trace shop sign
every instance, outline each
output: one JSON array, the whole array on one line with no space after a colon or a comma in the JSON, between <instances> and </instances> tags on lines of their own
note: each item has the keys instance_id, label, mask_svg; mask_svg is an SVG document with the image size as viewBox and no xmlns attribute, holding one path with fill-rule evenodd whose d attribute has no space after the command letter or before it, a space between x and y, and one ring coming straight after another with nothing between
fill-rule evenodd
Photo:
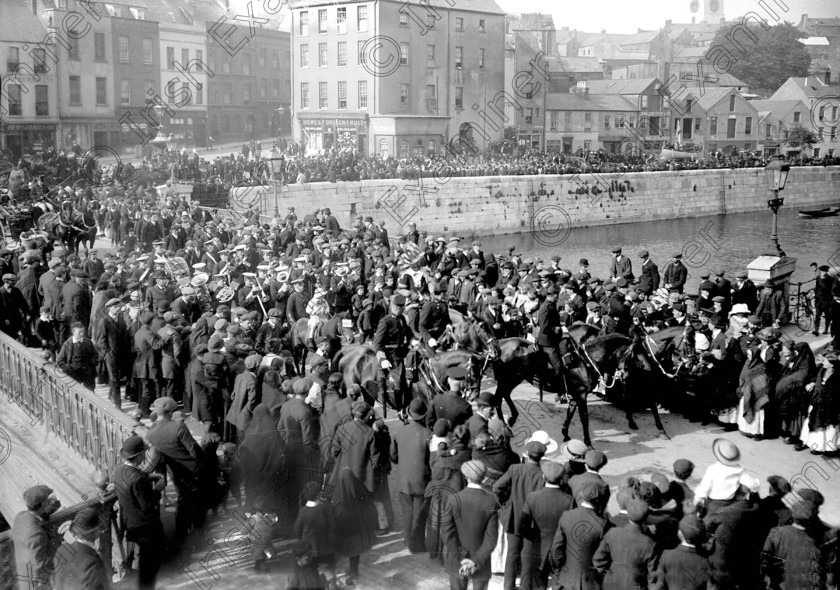
<instances>
[{"instance_id":1,"label":"shop sign","mask_svg":"<svg viewBox=\"0 0 840 590\"><path fill-rule=\"evenodd\" d=\"M310 127L336 126L337 127L364 127L368 124L365 119L304 119L300 119L304 125Z\"/></svg>"},{"instance_id":2,"label":"shop sign","mask_svg":"<svg viewBox=\"0 0 840 590\"><path fill-rule=\"evenodd\" d=\"M6 132L38 131L55 131L56 126L53 124L22 124L11 123L3 125Z\"/></svg>"}]
</instances>

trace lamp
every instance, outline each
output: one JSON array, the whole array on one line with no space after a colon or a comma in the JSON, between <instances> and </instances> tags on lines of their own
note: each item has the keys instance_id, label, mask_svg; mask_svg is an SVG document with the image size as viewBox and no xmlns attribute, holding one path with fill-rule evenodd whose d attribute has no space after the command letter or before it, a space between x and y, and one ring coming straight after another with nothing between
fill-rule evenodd
<instances>
[{"instance_id":1,"label":"lamp","mask_svg":"<svg viewBox=\"0 0 840 590\"><path fill-rule=\"evenodd\" d=\"M780 192L784 190L790 169L789 165L777 158L770 161L765 168L765 172L769 187L773 193L774 197L767 202L768 207L773 213L771 232L771 249L770 256L777 256L784 259L786 255L779 245L778 236L778 211L784 203L784 198L779 196Z\"/></svg>"}]
</instances>

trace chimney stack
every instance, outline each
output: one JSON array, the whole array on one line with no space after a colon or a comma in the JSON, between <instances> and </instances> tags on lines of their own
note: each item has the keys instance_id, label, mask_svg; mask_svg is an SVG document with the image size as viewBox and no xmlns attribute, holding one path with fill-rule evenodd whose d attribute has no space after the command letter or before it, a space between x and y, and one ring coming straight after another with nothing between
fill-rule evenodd
<instances>
[{"instance_id":1,"label":"chimney stack","mask_svg":"<svg viewBox=\"0 0 840 590\"><path fill-rule=\"evenodd\" d=\"M824 80L826 85L832 84L831 83L831 73L830 71L826 71L824 75Z\"/></svg>"}]
</instances>

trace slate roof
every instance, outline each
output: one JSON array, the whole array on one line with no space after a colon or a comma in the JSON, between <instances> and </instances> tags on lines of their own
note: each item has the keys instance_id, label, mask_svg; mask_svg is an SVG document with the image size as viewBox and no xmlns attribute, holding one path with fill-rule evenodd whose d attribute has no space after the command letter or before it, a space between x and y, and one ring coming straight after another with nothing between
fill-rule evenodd
<instances>
[{"instance_id":1,"label":"slate roof","mask_svg":"<svg viewBox=\"0 0 840 590\"><path fill-rule=\"evenodd\" d=\"M607 95L638 95L643 93L653 84L658 80L655 78L643 78L641 79L620 79L598 80L587 81L587 86L590 90L590 94Z\"/></svg>"},{"instance_id":2,"label":"slate roof","mask_svg":"<svg viewBox=\"0 0 840 590\"><path fill-rule=\"evenodd\" d=\"M623 111L632 112L638 110L635 105L626 99L620 96L604 95L594 95L590 94L588 99L581 94L577 93L548 93L546 100L546 110L581 111Z\"/></svg>"},{"instance_id":3,"label":"slate roof","mask_svg":"<svg viewBox=\"0 0 840 590\"><path fill-rule=\"evenodd\" d=\"M433 7L445 10L460 10L502 15L506 14L498 5L494 0L471 0L459 2L453 7L445 0L423 0ZM290 3L292 8L309 7L335 5L339 3L334 0L298 0ZM367 2L370 0L342 0L341 4L353 4L363 2ZM393 0L393 4L403 4L405 0Z\"/></svg>"},{"instance_id":4,"label":"slate roof","mask_svg":"<svg viewBox=\"0 0 840 590\"><path fill-rule=\"evenodd\" d=\"M3 6L2 10L3 14L0 20L0 40L8 42L22 42L43 41L47 31L41 22L21 0L0 0Z\"/></svg>"}]
</instances>

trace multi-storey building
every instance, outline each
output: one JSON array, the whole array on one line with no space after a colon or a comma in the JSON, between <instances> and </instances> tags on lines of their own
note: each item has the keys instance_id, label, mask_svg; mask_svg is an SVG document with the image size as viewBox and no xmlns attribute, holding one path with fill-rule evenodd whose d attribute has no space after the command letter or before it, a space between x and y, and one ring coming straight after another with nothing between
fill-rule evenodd
<instances>
[{"instance_id":1,"label":"multi-storey building","mask_svg":"<svg viewBox=\"0 0 840 590\"><path fill-rule=\"evenodd\" d=\"M0 92L0 147L8 150L14 159L56 145L57 121L57 77L55 63L48 59L45 47L41 46L47 31L35 15L20 0L7 0L3 5L0 20Z\"/></svg>"},{"instance_id":2,"label":"multi-storey building","mask_svg":"<svg viewBox=\"0 0 840 590\"><path fill-rule=\"evenodd\" d=\"M800 100L754 100L750 103L759 111L759 130L758 149L765 155L769 156L779 153L786 154L792 151L789 146L785 145L791 128L796 124L807 125L808 105Z\"/></svg>"},{"instance_id":3,"label":"multi-storey building","mask_svg":"<svg viewBox=\"0 0 840 590\"><path fill-rule=\"evenodd\" d=\"M493 0L477 0L456 5L440 0L414 4L388 0L353 1L301 0L292 7L293 133L309 153L336 147L354 148L363 153L397 157L440 152L442 143L456 137L469 139L478 150L500 137L505 123L504 102L512 96L504 97L504 13Z\"/></svg>"},{"instance_id":4,"label":"multi-storey building","mask_svg":"<svg viewBox=\"0 0 840 590\"><path fill-rule=\"evenodd\" d=\"M158 108L156 113L160 120L159 136L171 138L169 143L175 147L188 146L202 147L207 145L207 115L208 89L207 36L203 24L197 23L190 11L185 8L185 3L174 0L156 0L148 5L147 18L158 21L160 66L159 81L161 93L167 108Z\"/></svg>"},{"instance_id":5,"label":"multi-storey building","mask_svg":"<svg viewBox=\"0 0 840 590\"><path fill-rule=\"evenodd\" d=\"M676 101L669 101L671 138L677 144L691 144L702 147L703 154L707 157L710 152L722 151L725 153L742 150L753 151L758 149L758 136L759 118L757 109L734 88L706 88L703 92L690 88Z\"/></svg>"},{"instance_id":6,"label":"multi-storey building","mask_svg":"<svg viewBox=\"0 0 840 590\"><path fill-rule=\"evenodd\" d=\"M626 153L635 142L633 136L628 133L631 122L635 123L639 117L639 110L631 101L621 95L592 95L586 87L572 88L571 93L552 93L548 95L546 106L547 111L546 148L548 152L558 152L583 156L591 150L603 150L608 153Z\"/></svg>"},{"instance_id":7,"label":"multi-storey building","mask_svg":"<svg viewBox=\"0 0 840 590\"><path fill-rule=\"evenodd\" d=\"M826 82L824 77L792 77L785 81L770 98L771 101L788 100L800 100L808 106L808 113L803 117L802 125L812 130L817 135L819 142L812 147L811 155L818 157L827 153L835 153L840 152L840 116L837 99L840 94L840 84L830 84Z\"/></svg>"},{"instance_id":8,"label":"multi-storey building","mask_svg":"<svg viewBox=\"0 0 840 590\"><path fill-rule=\"evenodd\" d=\"M661 90L661 81L655 78L628 80L593 80L579 83L589 90L590 95L610 95L621 96L631 102L639 113L639 118L633 118L627 122L628 140L640 150L659 150L668 139L668 132L667 123L669 114L665 105L665 97Z\"/></svg>"}]
</instances>

